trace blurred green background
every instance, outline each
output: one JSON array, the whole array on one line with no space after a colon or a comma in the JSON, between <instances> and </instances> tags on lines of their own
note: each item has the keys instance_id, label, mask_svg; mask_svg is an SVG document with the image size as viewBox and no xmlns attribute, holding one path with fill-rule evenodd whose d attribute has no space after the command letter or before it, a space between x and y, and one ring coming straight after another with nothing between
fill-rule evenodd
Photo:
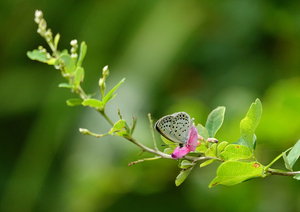
<instances>
[{"instance_id":1,"label":"blurred green background","mask_svg":"<svg viewBox=\"0 0 300 212\"><path fill-rule=\"evenodd\" d=\"M37 27L33 20L35 9L41 9L52 32L61 34L60 49L70 49L70 40L86 41L89 49L83 65L87 74L83 87L88 93L99 92L98 82L103 67L109 64L110 74L107 83L109 89L125 76L127 81L117 90L117 97L108 104L107 112L114 122L118 119L117 111L119 107L124 118L130 123L133 115L137 117L138 123L134 136L142 143L152 146L147 113L151 113L154 121L167 114L185 110L194 118L195 122L205 124L208 113L217 106L223 105L227 108L223 127L217 135L219 140L233 142L240 137L239 122L245 115L251 103L257 98L261 98L264 112L256 133L258 138L257 157L263 164L267 164L280 153L293 145L300 137L300 2L279 0L273 1L244 0L222 1L157 1L118 0L104 1L77 1L71 0L53 1L38 0L26 1L1 1L0 14L0 76L1 172L0 179L1 211L103 211L107 212L120 211L258 211L300 211L300 183L291 178L272 176L265 179L255 179L232 187L218 186L209 189L208 184L214 178L217 166L213 165L201 169L196 167L180 188L175 186L174 181L179 172L176 161L163 160L141 163L128 168L127 163L152 155L146 154L139 156L140 149L123 139L116 137L95 138L81 135L78 131L79 126L97 133L105 133L111 128L101 116L91 109L82 107L68 107L64 101L75 96L67 90L56 87L64 80L53 67L28 59L25 53L47 43L36 33ZM273 167L284 168L283 162L277 162ZM300 168L299 162L294 169Z\"/></svg>"}]
</instances>

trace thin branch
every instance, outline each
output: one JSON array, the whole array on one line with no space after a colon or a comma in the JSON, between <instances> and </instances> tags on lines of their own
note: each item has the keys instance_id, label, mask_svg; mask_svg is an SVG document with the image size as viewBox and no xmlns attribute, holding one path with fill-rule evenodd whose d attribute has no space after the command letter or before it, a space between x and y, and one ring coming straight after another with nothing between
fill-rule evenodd
<instances>
[{"instance_id":1,"label":"thin branch","mask_svg":"<svg viewBox=\"0 0 300 212\"><path fill-rule=\"evenodd\" d=\"M273 175L286 176L294 176L298 174L300 174L300 171L290 172L286 172L273 169L270 168L266 171L269 171L267 172Z\"/></svg>"},{"instance_id":2,"label":"thin branch","mask_svg":"<svg viewBox=\"0 0 300 212\"><path fill-rule=\"evenodd\" d=\"M152 114L148 113L148 116L150 124L150 129L152 136L154 145L154 149L157 149L157 146L154 132L153 125L153 121L151 117L151 115Z\"/></svg>"}]
</instances>

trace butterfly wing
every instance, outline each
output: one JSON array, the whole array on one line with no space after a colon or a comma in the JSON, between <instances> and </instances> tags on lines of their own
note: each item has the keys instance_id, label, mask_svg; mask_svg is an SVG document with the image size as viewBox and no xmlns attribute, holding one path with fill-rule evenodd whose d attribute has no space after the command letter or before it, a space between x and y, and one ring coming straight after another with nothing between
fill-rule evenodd
<instances>
[{"instance_id":1,"label":"butterfly wing","mask_svg":"<svg viewBox=\"0 0 300 212\"><path fill-rule=\"evenodd\" d=\"M156 122L155 127L158 132L163 136L169 140L174 142L177 143L183 143L182 141L178 139L174 132L171 128L171 124L174 118L174 114L172 115L168 115L163 117Z\"/></svg>"},{"instance_id":2,"label":"butterfly wing","mask_svg":"<svg viewBox=\"0 0 300 212\"><path fill-rule=\"evenodd\" d=\"M174 118L173 119L170 127L174 133L175 137L183 143L183 144L187 142L189 138L189 133L193 124L193 119L190 119L190 117L187 113L183 112L180 112L173 114Z\"/></svg>"}]
</instances>

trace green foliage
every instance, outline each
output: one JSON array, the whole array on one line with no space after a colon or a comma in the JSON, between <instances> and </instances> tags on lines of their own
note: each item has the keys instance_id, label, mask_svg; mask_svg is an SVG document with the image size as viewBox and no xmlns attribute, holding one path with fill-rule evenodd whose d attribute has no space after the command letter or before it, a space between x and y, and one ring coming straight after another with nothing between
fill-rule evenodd
<instances>
[{"instance_id":1,"label":"green foliage","mask_svg":"<svg viewBox=\"0 0 300 212\"><path fill-rule=\"evenodd\" d=\"M83 60L85 57L87 50L87 46L85 42L82 42L81 44L79 58L77 62L77 67L80 67L82 64Z\"/></svg>"},{"instance_id":2,"label":"green foliage","mask_svg":"<svg viewBox=\"0 0 300 212\"><path fill-rule=\"evenodd\" d=\"M103 110L104 106L103 102L99 100L95 99L85 99L82 103L83 106L88 106L96 109L100 109Z\"/></svg>"},{"instance_id":3,"label":"green foliage","mask_svg":"<svg viewBox=\"0 0 300 212\"><path fill-rule=\"evenodd\" d=\"M40 62L47 63L48 61L47 54L46 52L42 52L36 49L32 51L28 51L27 54L27 56L32 60L36 60Z\"/></svg>"},{"instance_id":4,"label":"green foliage","mask_svg":"<svg viewBox=\"0 0 300 212\"><path fill-rule=\"evenodd\" d=\"M222 160L226 161L237 160L243 159L247 159L251 157L252 157L252 153L249 148L243 145L229 144L220 155Z\"/></svg>"},{"instance_id":5,"label":"green foliage","mask_svg":"<svg viewBox=\"0 0 300 212\"><path fill-rule=\"evenodd\" d=\"M106 94L102 101L104 106L108 103L107 102L116 96L114 93L119 86L125 81L125 78L123 78L119 83Z\"/></svg>"},{"instance_id":6,"label":"green foliage","mask_svg":"<svg viewBox=\"0 0 300 212\"><path fill-rule=\"evenodd\" d=\"M72 74L75 72L76 66L74 59L72 58L71 57L68 53L64 53L60 55L60 60L61 60L63 64L62 69L63 73L71 75Z\"/></svg>"},{"instance_id":7,"label":"green foliage","mask_svg":"<svg viewBox=\"0 0 300 212\"><path fill-rule=\"evenodd\" d=\"M263 177L263 167L260 163L256 162L248 162L232 161L229 161L222 163L219 167L217 171L217 176L209 185L209 187L212 187L216 185L221 184L229 186L235 185L244 181L257 177Z\"/></svg>"},{"instance_id":8,"label":"green foliage","mask_svg":"<svg viewBox=\"0 0 300 212\"><path fill-rule=\"evenodd\" d=\"M300 154L300 140L298 140L298 141L290 151L287 157L286 156L287 161L286 159L286 164L288 164L289 170L293 170L292 169L295 163L299 158Z\"/></svg>"},{"instance_id":9,"label":"green foliage","mask_svg":"<svg viewBox=\"0 0 300 212\"><path fill-rule=\"evenodd\" d=\"M255 103L252 103L250 108L245 118L241 121L240 125L240 129L242 136L243 139L252 152L253 149L254 133L259 123L262 113L262 107L261 103L259 99L256 99Z\"/></svg>"},{"instance_id":10,"label":"green foliage","mask_svg":"<svg viewBox=\"0 0 300 212\"><path fill-rule=\"evenodd\" d=\"M114 124L113 128L109 131L109 135L110 134L114 136L129 137L130 135L130 129L125 120L122 119L120 120Z\"/></svg>"},{"instance_id":11,"label":"green foliage","mask_svg":"<svg viewBox=\"0 0 300 212\"><path fill-rule=\"evenodd\" d=\"M210 138L211 136L211 138L215 137L216 132L219 130L223 123L225 111L225 107L221 106L223 107L218 107L211 112L208 117L205 127L207 130Z\"/></svg>"},{"instance_id":12,"label":"green foliage","mask_svg":"<svg viewBox=\"0 0 300 212\"><path fill-rule=\"evenodd\" d=\"M178 186L182 184L188 176L193 168L194 167L191 167L187 169L183 169L176 178L175 183L176 186Z\"/></svg>"},{"instance_id":13,"label":"green foliage","mask_svg":"<svg viewBox=\"0 0 300 212\"><path fill-rule=\"evenodd\" d=\"M208 160L200 164L200 168L201 168L210 164L216 161L218 161L218 159L211 159L209 160Z\"/></svg>"},{"instance_id":14,"label":"green foliage","mask_svg":"<svg viewBox=\"0 0 300 212\"><path fill-rule=\"evenodd\" d=\"M209 137L209 134L207 129L203 126L200 124L199 123L196 127L197 130L199 135L201 135L206 141Z\"/></svg>"},{"instance_id":15,"label":"green foliage","mask_svg":"<svg viewBox=\"0 0 300 212\"><path fill-rule=\"evenodd\" d=\"M75 99L68 99L67 101L67 105L70 106L77 106L82 104L83 100L78 98L73 98Z\"/></svg>"},{"instance_id":16,"label":"green foliage","mask_svg":"<svg viewBox=\"0 0 300 212\"><path fill-rule=\"evenodd\" d=\"M220 164L217 171L217 175L208 186L211 187L219 184L231 186L256 177L265 177L272 174L291 175L299 181L300 175L296 172L289 173L285 171L272 169L269 167L280 158L283 157L287 169L291 171L300 154L300 139L294 146L287 155L288 150L279 155L271 163L266 166L257 161L254 152L256 145L256 139L255 131L260 121L262 114L262 104L258 98L251 105L245 117L240 123L241 138L235 143L224 141L220 142L215 138L216 134L223 124L225 113L225 106L220 106L213 110L208 116L205 126L199 124L195 125L198 132L198 140L197 146L194 152L189 153L193 149L188 149L186 145L183 150L186 155L180 158L178 166L181 170L175 181L176 186L181 185L199 160L201 162L200 167L204 167L219 160ZM61 51L57 50L60 37L58 33L53 39L51 31L47 30L45 20L40 17L37 21L39 21L39 32L46 40L53 53L49 54L43 47L27 52L28 58L52 65L57 69L60 69L62 76L68 81L59 85L59 87L67 88L80 97L67 100L67 105L72 106L82 105L90 107L98 111L108 122L112 127L108 133L102 134L93 133L86 129L80 128L80 132L85 135L90 135L99 138L109 135L122 137L141 148L143 153L144 151L157 155L152 158L146 158L130 163L132 165L141 162L155 160L163 158L174 159L172 154L175 148L179 149L178 145L161 136L162 140L168 147L162 152L158 150L153 129L151 117L149 116L154 145L153 149L145 146L134 139L132 136L136 123L136 118L133 119L133 125L131 129L118 111L120 119L114 123L109 119L105 112L105 108L107 103L116 96L115 92L125 80L124 78L110 90L106 94L106 81L109 74L108 66L105 66L102 71L102 76L99 80L99 85L102 98L101 100L93 98L85 93L81 86L85 76L85 71L82 64L87 52L87 46L85 42L81 42L79 55L77 53L78 47L77 40L72 40L70 53L66 49Z\"/></svg>"}]
</instances>

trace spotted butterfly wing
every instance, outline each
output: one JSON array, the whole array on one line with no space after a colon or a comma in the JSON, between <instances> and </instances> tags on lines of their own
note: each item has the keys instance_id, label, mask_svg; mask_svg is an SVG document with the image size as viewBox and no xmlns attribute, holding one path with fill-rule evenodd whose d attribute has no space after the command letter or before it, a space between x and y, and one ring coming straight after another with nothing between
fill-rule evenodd
<instances>
[{"instance_id":1,"label":"spotted butterfly wing","mask_svg":"<svg viewBox=\"0 0 300 212\"><path fill-rule=\"evenodd\" d=\"M189 138L189 133L191 128L193 124L193 119L190 119L190 117L187 113L183 112L179 112L174 114L173 113L174 117L171 124L171 128L177 138L183 143L187 142Z\"/></svg>"},{"instance_id":2,"label":"spotted butterfly wing","mask_svg":"<svg viewBox=\"0 0 300 212\"><path fill-rule=\"evenodd\" d=\"M169 140L170 140L176 143L184 144L188 139L189 132L193 123L193 119L190 119L189 115L187 113L183 112L179 112L177 113L173 113L175 114L165 116L158 120L155 125L156 130L163 136Z\"/></svg>"}]
</instances>

